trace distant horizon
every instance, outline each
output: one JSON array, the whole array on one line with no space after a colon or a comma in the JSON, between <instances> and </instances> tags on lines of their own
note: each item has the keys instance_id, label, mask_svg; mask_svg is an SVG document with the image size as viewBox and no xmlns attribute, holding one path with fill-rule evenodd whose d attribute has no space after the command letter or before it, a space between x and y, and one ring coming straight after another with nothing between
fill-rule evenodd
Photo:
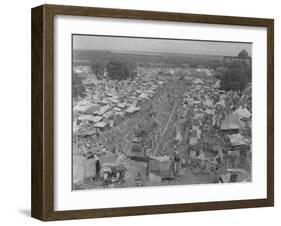
<instances>
[{"instance_id":1,"label":"distant horizon","mask_svg":"<svg viewBox=\"0 0 281 226\"><path fill-rule=\"evenodd\" d=\"M186 53L168 52L157 52L147 51L129 50L112 50L88 49L74 49L74 51L91 51L104 52L121 53L121 54L124 53L136 54L143 55L162 55L166 54L177 55L189 55L202 56L206 56L223 57L227 55L220 55L197 53Z\"/></svg>"},{"instance_id":2,"label":"distant horizon","mask_svg":"<svg viewBox=\"0 0 281 226\"><path fill-rule=\"evenodd\" d=\"M147 53L158 55L168 54L181 55L196 55L217 56L221 57L226 56L237 56L242 50L246 50L251 57L252 43L233 42L225 41L215 41L193 40L188 40L153 38L126 37L112 36L81 35L73 35L73 50L83 50L90 51L88 50L109 52L130 53Z\"/></svg>"}]
</instances>

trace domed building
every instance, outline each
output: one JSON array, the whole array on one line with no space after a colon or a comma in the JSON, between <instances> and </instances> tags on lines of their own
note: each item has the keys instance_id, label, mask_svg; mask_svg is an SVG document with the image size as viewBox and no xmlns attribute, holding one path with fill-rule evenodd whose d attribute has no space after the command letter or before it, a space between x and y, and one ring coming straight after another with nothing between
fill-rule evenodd
<instances>
[{"instance_id":1,"label":"domed building","mask_svg":"<svg viewBox=\"0 0 281 226\"><path fill-rule=\"evenodd\" d=\"M247 63L249 65L251 65L251 58L248 53L244 48L243 50L239 52L237 56L224 56L223 59L224 64L228 64L238 61L243 61Z\"/></svg>"},{"instance_id":2,"label":"domed building","mask_svg":"<svg viewBox=\"0 0 281 226\"><path fill-rule=\"evenodd\" d=\"M244 48L238 55L239 58L245 59L249 58L249 54L248 53Z\"/></svg>"}]
</instances>

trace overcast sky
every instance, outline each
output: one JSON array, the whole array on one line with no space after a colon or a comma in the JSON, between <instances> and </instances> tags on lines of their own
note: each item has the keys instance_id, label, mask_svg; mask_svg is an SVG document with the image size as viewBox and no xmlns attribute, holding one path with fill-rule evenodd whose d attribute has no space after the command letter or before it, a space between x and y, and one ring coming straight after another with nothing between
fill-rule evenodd
<instances>
[{"instance_id":1,"label":"overcast sky","mask_svg":"<svg viewBox=\"0 0 281 226\"><path fill-rule=\"evenodd\" d=\"M192 54L224 55L233 56L237 56L240 51L244 49L251 55L251 44L247 43L221 42L200 41L182 40L153 39L141 38L112 37L104 36L93 36L77 35L73 35L73 49L89 49L98 50L121 51L132 51L155 52L183 53Z\"/></svg>"}]
</instances>

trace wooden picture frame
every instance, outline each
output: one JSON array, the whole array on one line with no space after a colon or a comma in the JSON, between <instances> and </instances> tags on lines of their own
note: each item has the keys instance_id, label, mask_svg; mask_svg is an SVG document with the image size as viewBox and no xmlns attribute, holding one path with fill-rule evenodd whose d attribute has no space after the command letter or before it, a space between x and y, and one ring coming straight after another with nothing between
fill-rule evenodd
<instances>
[{"instance_id":1,"label":"wooden picture frame","mask_svg":"<svg viewBox=\"0 0 281 226\"><path fill-rule=\"evenodd\" d=\"M274 23L273 19L250 18L240 17L220 16L178 13L128 10L122 9L99 8L53 5L43 5L32 9L32 118L32 188L31 213L32 217L45 221L58 220L122 216L152 214L156 214L197 211L260 207L274 206ZM118 18L148 20L200 23L224 25L233 25L263 27L267 29L267 161L267 198L232 201L226 201L195 203L184 203L164 205L113 208L90 209L62 211L54 211L54 140L53 136L54 132L54 15L66 15L77 16Z\"/></svg>"}]
</instances>

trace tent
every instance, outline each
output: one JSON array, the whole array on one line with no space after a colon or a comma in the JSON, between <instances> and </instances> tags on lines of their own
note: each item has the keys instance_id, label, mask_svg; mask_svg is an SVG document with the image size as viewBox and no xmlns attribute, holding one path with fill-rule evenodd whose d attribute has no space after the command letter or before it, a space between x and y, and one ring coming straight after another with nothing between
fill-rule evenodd
<instances>
[{"instance_id":1,"label":"tent","mask_svg":"<svg viewBox=\"0 0 281 226\"><path fill-rule=\"evenodd\" d=\"M87 131L83 131L77 134L79 136L86 137L87 136L91 136L95 134L96 132L96 130L85 130Z\"/></svg>"},{"instance_id":2,"label":"tent","mask_svg":"<svg viewBox=\"0 0 281 226\"><path fill-rule=\"evenodd\" d=\"M75 184L83 184L86 178L95 177L96 173L96 168L95 159L93 158L88 159L83 156L75 156L75 157L73 160L73 180Z\"/></svg>"},{"instance_id":3,"label":"tent","mask_svg":"<svg viewBox=\"0 0 281 226\"><path fill-rule=\"evenodd\" d=\"M107 126L107 123L103 121L97 123L93 126L99 128L103 128Z\"/></svg>"},{"instance_id":4,"label":"tent","mask_svg":"<svg viewBox=\"0 0 281 226\"><path fill-rule=\"evenodd\" d=\"M89 109L94 107L97 108L97 105L94 104L89 101L82 101L78 103L73 107L73 111L76 112L85 112L89 110Z\"/></svg>"},{"instance_id":5,"label":"tent","mask_svg":"<svg viewBox=\"0 0 281 226\"><path fill-rule=\"evenodd\" d=\"M149 99L148 95L144 93L143 93L138 97L144 99Z\"/></svg>"},{"instance_id":6,"label":"tent","mask_svg":"<svg viewBox=\"0 0 281 226\"><path fill-rule=\"evenodd\" d=\"M85 168L84 173L84 177L86 178L95 177L96 173L96 165L95 158L88 158L90 159L86 159L84 162L84 166Z\"/></svg>"},{"instance_id":7,"label":"tent","mask_svg":"<svg viewBox=\"0 0 281 226\"><path fill-rule=\"evenodd\" d=\"M175 161L171 160L165 156L163 157L156 157L152 156L149 158L148 167L148 171L149 175L151 173L162 178L162 179L166 179L175 178L174 169L174 162Z\"/></svg>"},{"instance_id":8,"label":"tent","mask_svg":"<svg viewBox=\"0 0 281 226\"><path fill-rule=\"evenodd\" d=\"M208 99L206 99L206 102L205 100L204 105L208 107L212 107L213 105L213 104L212 100Z\"/></svg>"},{"instance_id":9,"label":"tent","mask_svg":"<svg viewBox=\"0 0 281 226\"><path fill-rule=\"evenodd\" d=\"M190 139L189 144L193 146L197 145L198 142L197 137L190 137Z\"/></svg>"},{"instance_id":10,"label":"tent","mask_svg":"<svg viewBox=\"0 0 281 226\"><path fill-rule=\"evenodd\" d=\"M84 121L84 120L91 121L95 123L96 123L102 120L102 117L98 116L86 115L82 115L77 119Z\"/></svg>"},{"instance_id":11,"label":"tent","mask_svg":"<svg viewBox=\"0 0 281 226\"><path fill-rule=\"evenodd\" d=\"M215 114L215 110L207 109L206 112L207 114L214 115Z\"/></svg>"},{"instance_id":12,"label":"tent","mask_svg":"<svg viewBox=\"0 0 281 226\"><path fill-rule=\"evenodd\" d=\"M246 144L248 144L248 140L239 133L237 134L228 135L228 137L232 146L248 145Z\"/></svg>"},{"instance_id":13,"label":"tent","mask_svg":"<svg viewBox=\"0 0 281 226\"><path fill-rule=\"evenodd\" d=\"M200 79L198 78L194 80L194 84L204 84L204 82Z\"/></svg>"},{"instance_id":14,"label":"tent","mask_svg":"<svg viewBox=\"0 0 281 226\"><path fill-rule=\"evenodd\" d=\"M218 89L219 88L221 87L221 81L220 80L216 81L216 82L213 86L213 87Z\"/></svg>"},{"instance_id":15,"label":"tent","mask_svg":"<svg viewBox=\"0 0 281 226\"><path fill-rule=\"evenodd\" d=\"M129 152L128 156L133 160L140 161L147 161L147 157L145 151L141 146L139 143L135 142L132 146L130 151Z\"/></svg>"},{"instance_id":16,"label":"tent","mask_svg":"<svg viewBox=\"0 0 281 226\"><path fill-rule=\"evenodd\" d=\"M92 114L100 109L100 106L98 105L92 105L89 107L84 111L82 112L85 114Z\"/></svg>"},{"instance_id":17,"label":"tent","mask_svg":"<svg viewBox=\"0 0 281 226\"><path fill-rule=\"evenodd\" d=\"M248 109L241 106L237 109L237 110L233 112L233 114L237 114L241 120L242 117L243 118L250 118L251 114Z\"/></svg>"},{"instance_id":18,"label":"tent","mask_svg":"<svg viewBox=\"0 0 281 226\"><path fill-rule=\"evenodd\" d=\"M111 109L110 107L106 105L106 106L101 107L98 112L97 110L95 113L96 114L101 116L102 115Z\"/></svg>"},{"instance_id":19,"label":"tent","mask_svg":"<svg viewBox=\"0 0 281 226\"><path fill-rule=\"evenodd\" d=\"M217 138L214 136L204 135L206 136L203 136L202 142L205 144L211 145L215 145L217 142Z\"/></svg>"},{"instance_id":20,"label":"tent","mask_svg":"<svg viewBox=\"0 0 281 226\"><path fill-rule=\"evenodd\" d=\"M243 122L240 121L238 116L234 114L228 114L230 115L226 115L225 119L222 121L221 126L221 130L239 130L241 127L243 123Z\"/></svg>"},{"instance_id":21,"label":"tent","mask_svg":"<svg viewBox=\"0 0 281 226\"><path fill-rule=\"evenodd\" d=\"M126 107L126 103L119 103L116 105L117 107L122 109Z\"/></svg>"},{"instance_id":22,"label":"tent","mask_svg":"<svg viewBox=\"0 0 281 226\"><path fill-rule=\"evenodd\" d=\"M216 103L216 107L217 105L221 105L221 106L225 107L225 101L226 100L222 99L220 101Z\"/></svg>"},{"instance_id":23,"label":"tent","mask_svg":"<svg viewBox=\"0 0 281 226\"><path fill-rule=\"evenodd\" d=\"M114 112L112 111L107 111L107 112L103 114L103 117L107 119L113 116Z\"/></svg>"},{"instance_id":24,"label":"tent","mask_svg":"<svg viewBox=\"0 0 281 226\"><path fill-rule=\"evenodd\" d=\"M221 94L219 98L219 100L225 100L227 97L227 95L225 94Z\"/></svg>"},{"instance_id":25,"label":"tent","mask_svg":"<svg viewBox=\"0 0 281 226\"><path fill-rule=\"evenodd\" d=\"M250 182L251 180L251 174L245 170L244 169L234 168L229 168L225 174L220 175L220 181L221 183L238 182Z\"/></svg>"},{"instance_id":26,"label":"tent","mask_svg":"<svg viewBox=\"0 0 281 226\"><path fill-rule=\"evenodd\" d=\"M134 106L131 106L124 111L128 113L133 113L139 111L139 108Z\"/></svg>"}]
</instances>

